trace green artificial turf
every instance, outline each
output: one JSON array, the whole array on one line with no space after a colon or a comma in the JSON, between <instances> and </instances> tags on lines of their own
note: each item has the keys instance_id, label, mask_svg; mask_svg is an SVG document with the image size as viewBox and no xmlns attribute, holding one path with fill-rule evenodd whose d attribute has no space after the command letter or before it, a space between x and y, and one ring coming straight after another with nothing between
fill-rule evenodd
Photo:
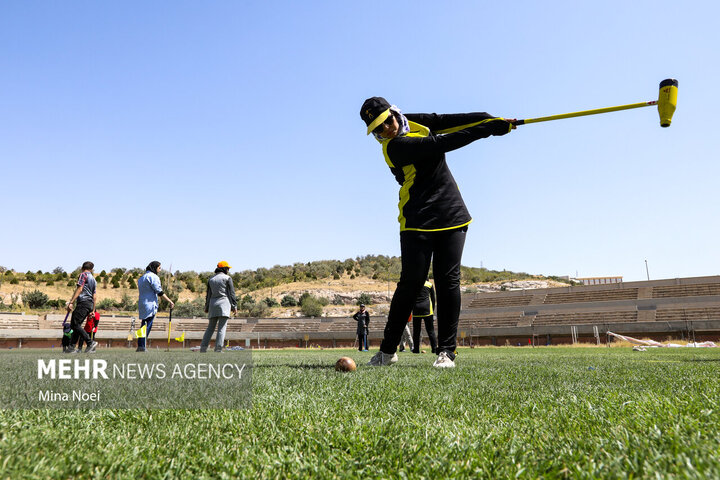
<instances>
[{"instance_id":1,"label":"green artificial turf","mask_svg":"<svg viewBox=\"0 0 720 480\"><path fill-rule=\"evenodd\" d=\"M431 478L720 478L720 349L653 349L639 354L627 348L504 348L460 349L456 369L432 369L433 355L400 354L400 363L390 367L364 367L371 354L348 350L286 350L253 352L252 409L230 410L0 410L0 478ZM344 354L353 357L360 367L353 373L334 372L334 361Z\"/></svg>"}]
</instances>

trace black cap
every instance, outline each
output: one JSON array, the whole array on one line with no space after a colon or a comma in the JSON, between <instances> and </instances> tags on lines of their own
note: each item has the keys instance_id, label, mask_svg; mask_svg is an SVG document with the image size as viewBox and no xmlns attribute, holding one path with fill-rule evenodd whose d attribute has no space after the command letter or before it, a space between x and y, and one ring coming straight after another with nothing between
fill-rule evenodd
<instances>
[{"instance_id":1,"label":"black cap","mask_svg":"<svg viewBox=\"0 0 720 480\"><path fill-rule=\"evenodd\" d=\"M377 121L379 117L385 113L392 106L382 97L372 97L365 100L361 108L360 115L362 119L366 124L369 127L374 124L373 128L368 128L368 134L382 121ZM387 115L383 116L387 118Z\"/></svg>"}]
</instances>

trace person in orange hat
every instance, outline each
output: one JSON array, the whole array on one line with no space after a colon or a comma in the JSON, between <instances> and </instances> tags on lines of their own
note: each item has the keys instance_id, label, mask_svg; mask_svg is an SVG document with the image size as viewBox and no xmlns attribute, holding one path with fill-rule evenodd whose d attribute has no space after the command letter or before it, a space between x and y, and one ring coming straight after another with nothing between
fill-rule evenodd
<instances>
[{"instance_id":1,"label":"person in orange hat","mask_svg":"<svg viewBox=\"0 0 720 480\"><path fill-rule=\"evenodd\" d=\"M222 261L217 264L215 271L215 275L208 280L205 308L205 312L208 313L209 322L201 343L200 352L206 352L213 334L217 326L217 332L215 346L215 352L220 352L222 351L227 322L231 314L235 314L237 310L237 302L232 277L229 276L229 271L231 267L226 261Z\"/></svg>"}]
</instances>

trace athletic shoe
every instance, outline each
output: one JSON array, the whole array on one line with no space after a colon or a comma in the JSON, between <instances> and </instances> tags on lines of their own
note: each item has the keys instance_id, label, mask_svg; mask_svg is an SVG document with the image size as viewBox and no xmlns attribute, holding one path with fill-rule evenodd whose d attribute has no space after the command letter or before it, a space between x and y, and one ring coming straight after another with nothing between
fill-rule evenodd
<instances>
[{"instance_id":1,"label":"athletic shoe","mask_svg":"<svg viewBox=\"0 0 720 480\"><path fill-rule=\"evenodd\" d=\"M98 344L98 342L96 341L92 341L92 343L88 346L86 347L85 352L86 353L94 353Z\"/></svg>"},{"instance_id":2,"label":"athletic shoe","mask_svg":"<svg viewBox=\"0 0 720 480\"><path fill-rule=\"evenodd\" d=\"M397 354L387 354L380 351L375 354L367 364L369 366L385 366L390 365L397 362L398 360Z\"/></svg>"},{"instance_id":3,"label":"athletic shoe","mask_svg":"<svg viewBox=\"0 0 720 480\"><path fill-rule=\"evenodd\" d=\"M434 367L441 368L455 368L455 363L453 359L451 359L448 353L443 351L438 356L433 365Z\"/></svg>"}]
</instances>

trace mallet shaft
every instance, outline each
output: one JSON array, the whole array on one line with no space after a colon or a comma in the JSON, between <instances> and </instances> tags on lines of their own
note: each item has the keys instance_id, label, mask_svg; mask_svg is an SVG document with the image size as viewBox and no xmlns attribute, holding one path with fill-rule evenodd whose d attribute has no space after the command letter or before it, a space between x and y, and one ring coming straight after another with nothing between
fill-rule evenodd
<instances>
[{"instance_id":1,"label":"mallet shaft","mask_svg":"<svg viewBox=\"0 0 720 480\"><path fill-rule=\"evenodd\" d=\"M658 101L649 101L647 102L643 102L618 106L595 109L548 116L542 117L518 120L515 124L519 125L542 122L563 119L591 115L599 114L617 111L638 108L657 105Z\"/></svg>"}]
</instances>

